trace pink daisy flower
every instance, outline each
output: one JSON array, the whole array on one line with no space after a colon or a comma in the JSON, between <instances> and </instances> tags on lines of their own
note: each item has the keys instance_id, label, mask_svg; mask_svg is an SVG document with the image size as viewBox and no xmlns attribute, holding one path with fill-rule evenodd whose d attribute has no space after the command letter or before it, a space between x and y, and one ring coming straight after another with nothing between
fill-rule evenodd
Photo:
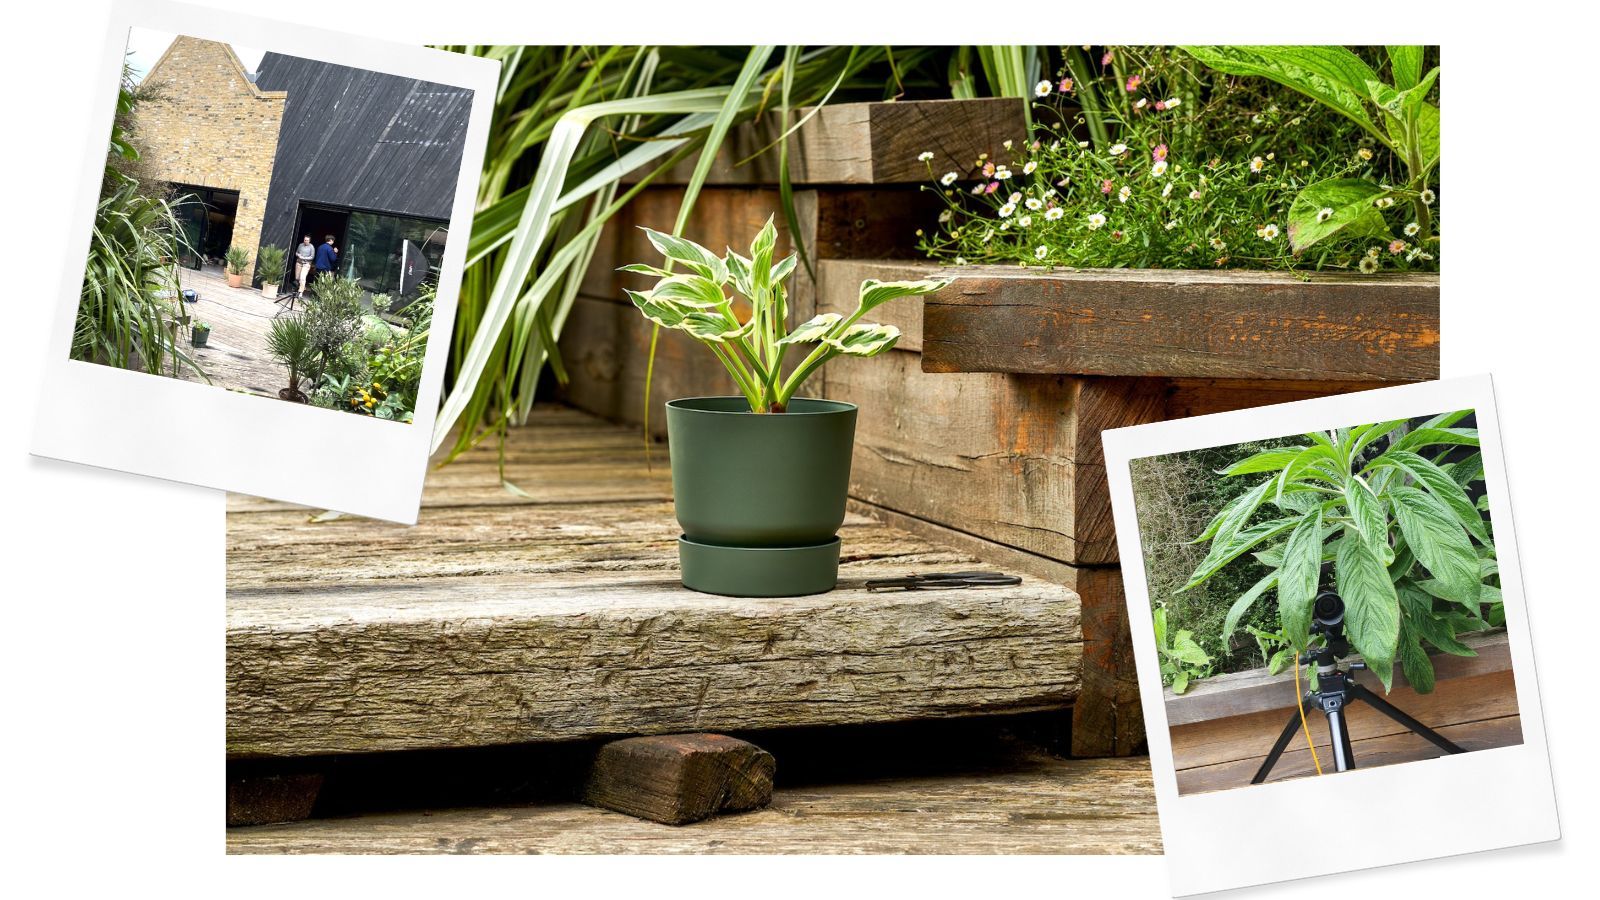
<instances>
[{"instance_id":1,"label":"pink daisy flower","mask_svg":"<svg viewBox=\"0 0 1600 900\"><path fill-rule=\"evenodd\" d=\"M1110 179L1103 179L1101 187L1102 194L1110 194L1114 187L1114 182Z\"/></svg>"},{"instance_id":2,"label":"pink daisy flower","mask_svg":"<svg viewBox=\"0 0 1600 900\"><path fill-rule=\"evenodd\" d=\"M1160 111L1164 111L1167 107L1165 101L1158 100L1153 104L1155 110Z\"/></svg>"},{"instance_id":3,"label":"pink daisy flower","mask_svg":"<svg viewBox=\"0 0 1600 900\"><path fill-rule=\"evenodd\" d=\"M1398 254L1402 252L1406 249L1407 245L1405 241L1396 239L1390 243L1388 249L1393 254Z\"/></svg>"},{"instance_id":4,"label":"pink daisy flower","mask_svg":"<svg viewBox=\"0 0 1600 900\"><path fill-rule=\"evenodd\" d=\"M1158 162L1166 159L1168 155L1168 146L1163 143L1156 146L1152 152L1152 160Z\"/></svg>"},{"instance_id":5,"label":"pink daisy flower","mask_svg":"<svg viewBox=\"0 0 1600 900\"><path fill-rule=\"evenodd\" d=\"M985 189L985 194L993 194L1001 184L997 181L993 181L988 184Z\"/></svg>"},{"instance_id":6,"label":"pink daisy flower","mask_svg":"<svg viewBox=\"0 0 1600 900\"><path fill-rule=\"evenodd\" d=\"M1137 73L1128 77L1126 81L1125 88L1125 92L1133 92L1139 87L1142 82L1142 78Z\"/></svg>"},{"instance_id":7,"label":"pink daisy flower","mask_svg":"<svg viewBox=\"0 0 1600 900\"><path fill-rule=\"evenodd\" d=\"M982 173L984 177L992 177L996 169L995 165L992 161L984 164L982 168Z\"/></svg>"},{"instance_id":8,"label":"pink daisy flower","mask_svg":"<svg viewBox=\"0 0 1600 900\"><path fill-rule=\"evenodd\" d=\"M1073 80L1070 78L1062 78L1058 85L1059 92L1066 93L1071 92L1073 88Z\"/></svg>"},{"instance_id":9,"label":"pink daisy flower","mask_svg":"<svg viewBox=\"0 0 1600 900\"><path fill-rule=\"evenodd\" d=\"M1110 65L1114 57L1111 51L1104 52L1101 62L1102 66Z\"/></svg>"}]
</instances>

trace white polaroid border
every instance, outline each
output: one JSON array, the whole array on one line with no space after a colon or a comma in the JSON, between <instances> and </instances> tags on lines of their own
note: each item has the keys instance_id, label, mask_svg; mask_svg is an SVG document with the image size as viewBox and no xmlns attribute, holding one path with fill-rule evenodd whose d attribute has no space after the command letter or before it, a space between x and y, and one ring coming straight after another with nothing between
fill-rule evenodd
<instances>
[{"instance_id":1,"label":"white polaroid border","mask_svg":"<svg viewBox=\"0 0 1600 900\"><path fill-rule=\"evenodd\" d=\"M1105 431L1103 443L1165 851L1174 895L1180 896L1557 839L1560 833L1491 377L1482 375L1356 393ZM1378 421L1414 417L1467 408L1475 409L1501 572L1508 635L1523 735L1522 744L1408 764L1352 770L1332 778L1305 778L1188 796L1178 794L1129 465L1133 459Z\"/></svg>"},{"instance_id":2,"label":"white polaroid border","mask_svg":"<svg viewBox=\"0 0 1600 900\"><path fill-rule=\"evenodd\" d=\"M449 346L499 72L496 61L158 0L121 0L112 7L110 27L98 60L100 93L86 114L105 124L85 153L68 246L86 249L63 274L31 451L38 455L410 524L416 521ZM274 52L467 88L474 92L441 274L413 423L403 424L247 395L217 387L69 359L71 339L111 121L130 29L135 26L265 49Z\"/></svg>"}]
</instances>

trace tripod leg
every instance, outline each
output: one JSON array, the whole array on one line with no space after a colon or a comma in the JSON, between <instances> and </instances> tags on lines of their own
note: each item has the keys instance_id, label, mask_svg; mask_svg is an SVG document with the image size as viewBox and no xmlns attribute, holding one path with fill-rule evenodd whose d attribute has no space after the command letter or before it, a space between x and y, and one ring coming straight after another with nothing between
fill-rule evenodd
<instances>
[{"instance_id":1,"label":"tripod leg","mask_svg":"<svg viewBox=\"0 0 1600 900\"><path fill-rule=\"evenodd\" d=\"M1450 754L1459 754L1467 751L1388 702L1386 699L1356 683L1352 682L1348 688L1350 698L1363 700L1388 717Z\"/></svg>"},{"instance_id":2,"label":"tripod leg","mask_svg":"<svg viewBox=\"0 0 1600 900\"><path fill-rule=\"evenodd\" d=\"M1335 771L1342 772L1355 768L1350 737L1344 708L1341 706L1327 711L1326 715L1330 733L1330 744L1334 757Z\"/></svg>"},{"instance_id":3,"label":"tripod leg","mask_svg":"<svg viewBox=\"0 0 1600 900\"><path fill-rule=\"evenodd\" d=\"M1252 779L1250 784L1259 784L1264 782L1275 764L1287 747L1301 723L1300 715L1297 711L1292 713L1285 727L1262 764Z\"/></svg>"}]
</instances>

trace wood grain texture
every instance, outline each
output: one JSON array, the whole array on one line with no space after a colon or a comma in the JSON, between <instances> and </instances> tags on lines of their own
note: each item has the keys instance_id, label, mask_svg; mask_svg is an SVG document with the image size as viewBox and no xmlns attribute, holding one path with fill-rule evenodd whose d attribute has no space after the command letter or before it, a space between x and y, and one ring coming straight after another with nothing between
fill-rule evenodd
<instances>
[{"instance_id":1,"label":"wood grain texture","mask_svg":"<svg viewBox=\"0 0 1600 900\"><path fill-rule=\"evenodd\" d=\"M1004 772L891 779L859 783L777 789L769 808L741 815L714 819L686 828L670 828L571 803L506 808L397 813L228 830L229 854L361 853L366 854L490 854L513 853L618 854L1154 854L1161 846L1148 760L1062 760L1043 757Z\"/></svg>"},{"instance_id":2,"label":"wood grain texture","mask_svg":"<svg viewBox=\"0 0 1600 900\"><path fill-rule=\"evenodd\" d=\"M865 594L866 579L973 564L972 558L855 515L844 525L841 589L821 596L756 601L692 594L676 583L675 525L659 484L629 474L645 470L641 444L628 454L598 436L628 436L627 428L574 428L569 414L556 412L548 442L538 422L513 432L507 456L531 499L483 495L494 477L495 448L482 447L429 480L461 479L458 488L434 484L433 500L412 529L353 517L312 525L305 510L267 505L235 506L228 515L227 748L230 757L291 756L413 748L458 747L611 735L890 721L1065 707L1077 693L1080 662L1078 597L1062 586L1031 578L1015 589Z\"/></svg>"},{"instance_id":3,"label":"wood grain texture","mask_svg":"<svg viewBox=\"0 0 1600 900\"><path fill-rule=\"evenodd\" d=\"M776 763L771 754L749 742L719 734L682 734L628 738L608 743L598 750L580 794L584 803L667 825L686 825L721 813L744 812L770 804Z\"/></svg>"},{"instance_id":4,"label":"wood grain texture","mask_svg":"<svg viewBox=\"0 0 1600 900\"><path fill-rule=\"evenodd\" d=\"M1404 382L1437 377L1439 346L1439 281L1435 275L1344 276L1256 272L1118 269L1037 272L1017 267L961 268L956 286L924 300L924 366L927 371Z\"/></svg>"},{"instance_id":5,"label":"wood grain texture","mask_svg":"<svg viewBox=\"0 0 1600 900\"><path fill-rule=\"evenodd\" d=\"M1178 379L1166 379L1166 419L1174 419L1256 407L1378 388L1386 385L1370 382L1305 380L1237 379Z\"/></svg>"},{"instance_id":6,"label":"wood grain texture","mask_svg":"<svg viewBox=\"0 0 1600 900\"><path fill-rule=\"evenodd\" d=\"M1264 668L1201 679L1182 695L1173 694L1169 687L1163 694L1169 728L1259 712L1294 709L1296 698L1292 671L1270 676ZM1477 652L1477 656L1465 657L1437 653L1431 654L1438 691L1443 691L1448 681L1491 673L1510 672L1511 660L1507 634L1502 630L1462 636L1462 642ZM1394 689L1411 690L1403 672L1397 667L1394 674ZM1376 684L1376 678L1362 677L1363 684ZM1359 655L1353 655L1346 661L1359 661Z\"/></svg>"},{"instance_id":7,"label":"wood grain texture","mask_svg":"<svg viewBox=\"0 0 1600 900\"><path fill-rule=\"evenodd\" d=\"M1003 154L1006 140L1022 141L1026 135L1023 99L984 98L972 100L901 101L835 104L824 106L789 139L790 178L797 185L849 184L854 185L926 183L948 171L958 171L965 177L975 171L980 154ZM732 130L708 175L707 184L777 184L778 153L765 152L738 167L735 163L774 143L784 129L778 116L770 114ZM695 164L691 158L656 179L659 184L687 184ZM926 150L935 156L926 163L916 158ZM791 123L810 111L797 110Z\"/></svg>"}]
</instances>

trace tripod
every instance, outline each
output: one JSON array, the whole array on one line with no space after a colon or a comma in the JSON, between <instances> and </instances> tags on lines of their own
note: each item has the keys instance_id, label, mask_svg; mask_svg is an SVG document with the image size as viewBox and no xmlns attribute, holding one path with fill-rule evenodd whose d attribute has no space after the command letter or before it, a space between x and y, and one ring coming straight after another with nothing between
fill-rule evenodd
<instances>
[{"instance_id":1,"label":"tripod","mask_svg":"<svg viewBox=\"0 0 1600 900\"><path fill-rule=\"evenodd\" d=\"M1303 709L1320 709L1327 719L1336 772L1356 768L1345 711L1350 702L1363 701L1392 720L1450 754L1466 752L1462 748L1355 681L1352 673L1368 668L1364 663L1353 663L1346 669L1340 667L1340 659L1350 652L1343 628L1344 603L1336 593L1329 591L1319 594L1315 601L1312 633L1324 635L1324 645L1308 651L1297 660L1297 664L1317 664L1318 688L1306 692L1302 699ZM1251 781L1254 785L1264 782L1301 725L1301 711L1291 714L1282 732Z\"/></svg>"}]
</instances>

